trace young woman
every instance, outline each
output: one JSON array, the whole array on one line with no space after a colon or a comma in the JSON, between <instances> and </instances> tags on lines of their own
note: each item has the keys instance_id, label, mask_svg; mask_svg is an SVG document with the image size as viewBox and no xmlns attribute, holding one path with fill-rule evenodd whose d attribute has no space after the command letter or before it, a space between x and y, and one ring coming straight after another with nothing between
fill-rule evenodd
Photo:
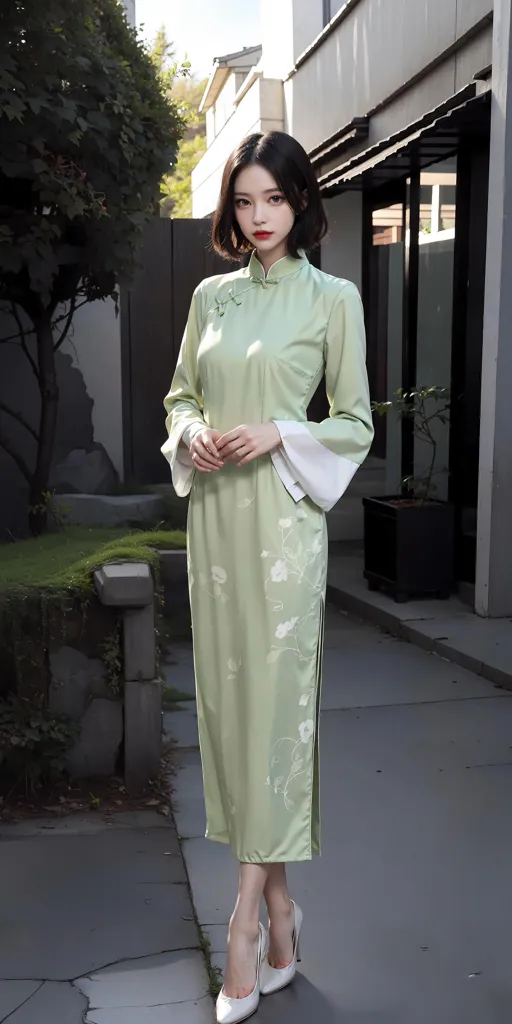
<instances>
[{"instance_id":1,"label":"young woman","mask_svg":"<svg viewBox=\"0 0 512 1024\"><path fill-rule=\"evenodd\" d=\"M240 260L251 253L248 267L203 281L196 289L171 389L165 400L168 440L161 449L171 464L174 487L180 497L189 494L188 551L199 728L207 817L207 838L229 844L239 864L239 896L230 922L227 969L217 1008L219 1024L235 1024L256 1010L260 996L286 986L295 975L302 913L288 895L285 862L309 859L320 852L319 813L318 726L327 559L326 512L338 501L369 449L373 434L365 360L365 338L361 302L355 285L315 270L304 254L317 246L328 228L316 178L306 153L291 136L276 132L247 137L227 161L213 227L213 245L222 256ZM324 374L331 415L321 423L306 420L308 404ZM269 914L269 937L258 921L262 894Z\"/></svg>"}]
</instances>

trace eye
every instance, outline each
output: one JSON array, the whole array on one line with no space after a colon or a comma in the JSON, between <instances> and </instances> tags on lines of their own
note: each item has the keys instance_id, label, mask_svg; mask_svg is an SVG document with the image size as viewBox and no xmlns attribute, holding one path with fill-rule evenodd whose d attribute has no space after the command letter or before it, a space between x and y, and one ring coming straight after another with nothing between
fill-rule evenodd
<instances>
[{"instance_id":1,"label":"eye","mask_svg":"<svg viewBox=\"0 0 512 1024\"><path fill-rule=\"evenodd\" d=\"M249 205L248 200L247 200L243 198L239 198L235 200L235 206L238 208L244 208Z\"/></svg>"},{"instance_id":2,"label":"eye","mask_svg":"<svg viewBox=\"0 0 512 1024\"><path fill-rule=\"evenodd\" d=\"M284 197L280 195L277 194L270 197L269 202L273 205L280 205L283 201L284 203Z\"/></svg>"}]
</instances>

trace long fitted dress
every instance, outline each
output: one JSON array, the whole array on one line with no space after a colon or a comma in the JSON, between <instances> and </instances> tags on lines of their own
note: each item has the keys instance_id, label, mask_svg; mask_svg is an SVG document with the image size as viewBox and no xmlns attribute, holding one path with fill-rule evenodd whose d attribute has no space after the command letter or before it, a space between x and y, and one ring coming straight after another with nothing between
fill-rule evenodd
<instances>
[{"instance_id":1,"label":"long fitted dress","mask_svg":"<svg viewBox=\"0 0 512 1024\"><path fill-rule=\"evenodd\" d=\"M318 734L327 550L325 512L338 500L369 450L373 433L366 369L364 325L359 293L353 284L322 273L311 265L303 253L298 260L288 256L273 264L267 276L254 253L247 268L203 281L195 291L174 377L166 402L168 439L161 449L171 465L174 486L179 496L190 494L188 518L188 559L200 743L207 817L207 838L229 844L238 861L261 863L305 860L320 852ZM195 470L187 448L178 443L206 424L224 433L241 424L274 421L281 433L282 446L240 468L234 462L208 474ZM306 409L325 371L330 416L321 423L306 421Z\"/></svg>"}]
</instances>

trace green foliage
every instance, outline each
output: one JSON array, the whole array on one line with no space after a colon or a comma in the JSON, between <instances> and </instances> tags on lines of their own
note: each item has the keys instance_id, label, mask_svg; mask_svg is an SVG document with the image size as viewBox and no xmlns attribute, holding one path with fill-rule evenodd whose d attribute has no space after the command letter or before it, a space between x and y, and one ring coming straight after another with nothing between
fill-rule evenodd
<instances>
[{"instance_id":1,"label":"green foliage","mask_svg":"<svg viewBox=\"0 0 512 1024\"><path fill-rule=\"evenodd\" d=\"M22 600L29 591L59 592L63 594L81 593L92 589L92 578L94 570L107 562L134 561L146 561L156 569L158 562L158 549L184 548L186 541L186 536L183 531L144 531L128 533L123 528L85 527L67 527L63 532L0 545L0 598L12 598L17 592Z\"/></svg>"},{"instance_id":2,"label":"green foliage","mask_svg":"<svg viewBox=\"0 0 512 1024\"><path fill-rule=\"evenodd\" d=\"M429 464L424 473L417 477L411 476L405 477L402 481L403 488L412 495L424 500L433 498L436 490L434 479L438 442L432 427L436 422L448 426L450 419L450 394L447 388L434 386L416 389L407 392L401 387L389 402L372 402L372 410L381 416L393 412L401 420L412 421L415 439L431 446L431 456Z\"/></svg>"},{"instance_id":3,"label":"green foliage","mask_svg":"<svg viewBox=\"0 0 512 1024\"><path fill-rule=\"evenodd\" d=\"M187 62L179 68L176 62L174 46L167 38L165 29L162 25L155 38L150 51L151 57L158 71L162 87L169 98L176 103L180 114L186 125L186 134L180 143L176 165L172 172L164 175L161 184L161 215L183 218L192 218L192 203L191 174L206 149L206 122L204 113L199 114L199 108L206 84L206 80L198 80L188 74L191 65Z\"/></svg>"},{"instance_id":4,"label":"green foliage","mask_svg":"<svg viewBox=\"0 0 512 1024\"><path fill-rule=\"evenodd\" d=\"M78 724L61 715L56 715L46 710L33 705L33 703L11 695L7 701L0 703L0 763L2 777L15 785L23 780L27 792L35 789L45 782L50 782L57 778L65 769L67 754L78 738L79 730Z\"/></svg>"},{"instance_id":5,"label":"green foliage","mask_svg":"<svg viewBox=\"0 0 512 1024\"><path fill-rule=\"evenodd\" d=\"M0 11L0 130L3 138L0 159L0 240L0 296L17 302L30 314L34 306L53 307L74 297L79 283L88 299L113 295L117 280L130 274L140 229L154 210L159 180L176 161L177 147L185 127L177 105L167 95L149 55L128 24L122 5L113 0L12 0Z\"/></svg>"},{"instance_id":6,"label":"green foliage","mask_svg":"<svg viewBox=\"0 0 512 1024\"><path fill-rule=\"evenodd\" d=\"M178 703L193 701L195 699L194 695L170 686L164 684L162 691L162 703L164 708L168 710L175 710Z\"/></svg>"},{"instance_id":7,"label":"green foliage","mask_svg":"<svg viewBox=\"0 0 512 1024\"><path fill-rule=\"evenodd\" d=\"M176 218L192 218L192 191L191 178L192 172L206 150L206 140L204 135L198 134L191 138L183 140L180 146L177 164L173 174L165 176L162 182L161 191L163 198L161 203L162 211L166 216L172 216Z\"/></svg>"},{"instance_id":8,"label":"green foliage","mask_svg":"<svg viewBox=\"0 0 512 1024\"><path fill-rule=\"evenodd\" d=\"M200 928L200 947L203 953L205 960L205 964L209 980L209 987L211 996L215 999L218 995L222 987L222 974L221 969L212 965L211 954L211 945L210 941L204 932Z\"/></svg>"},{"instance_id":9,"label":"green foliage","mask_svg":"<svg viewBox=\"0 0 512 1024\"><path fill-rule=\"evenodd\" d=\"M121 646L121 635L120 624L118 623L117 627L107 636L102 646L102 660L105 667L107 681L110 688L114 694L119 695L121 688L121 684L123 676L123 658Z\"/></svg>"},{"instance_id":10,"label":"green foliage","mask_svg":"<svg viewBox=\"0 0 512 1024\"><path fill-rule=\"evenodd\" d=\"M0 430L0 445L13 458L29 487L29 520L32 533L38 536L47 526L46 495L54 447L59 399L55 355L70 330L77 307L89 301L111 297L117 302L117 283L128 280L135 266L135 252L144 223L159 211L159 182L176 163L178 144L185 131L185 120L145 47L128 24L122 4L112 0L9 0L0 10L0 308L12 316L12 329L0 342L18 343L36 377L40 394L39 428L35 429L17 409L2 401L0 410L30 434L38 445L34 464L29 463L9 435Z\"/></svg>"}]
</instances>

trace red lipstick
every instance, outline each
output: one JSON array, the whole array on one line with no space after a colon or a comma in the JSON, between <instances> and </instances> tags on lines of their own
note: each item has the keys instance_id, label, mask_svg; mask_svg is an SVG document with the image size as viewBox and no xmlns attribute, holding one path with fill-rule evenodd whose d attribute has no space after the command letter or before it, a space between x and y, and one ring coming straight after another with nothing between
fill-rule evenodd
<instances>
[{"instance_id":1,"label":"red lipstick","mask_svg":"<svg viewBox=\"0 0 512 1024\"><path fill-rule=\"evenodd\" d=\"M264 231L259 231L254 233L254 237L258 239L265 240L271 237L273 233L274 232Z\"/></svg>"}]
</instances>

